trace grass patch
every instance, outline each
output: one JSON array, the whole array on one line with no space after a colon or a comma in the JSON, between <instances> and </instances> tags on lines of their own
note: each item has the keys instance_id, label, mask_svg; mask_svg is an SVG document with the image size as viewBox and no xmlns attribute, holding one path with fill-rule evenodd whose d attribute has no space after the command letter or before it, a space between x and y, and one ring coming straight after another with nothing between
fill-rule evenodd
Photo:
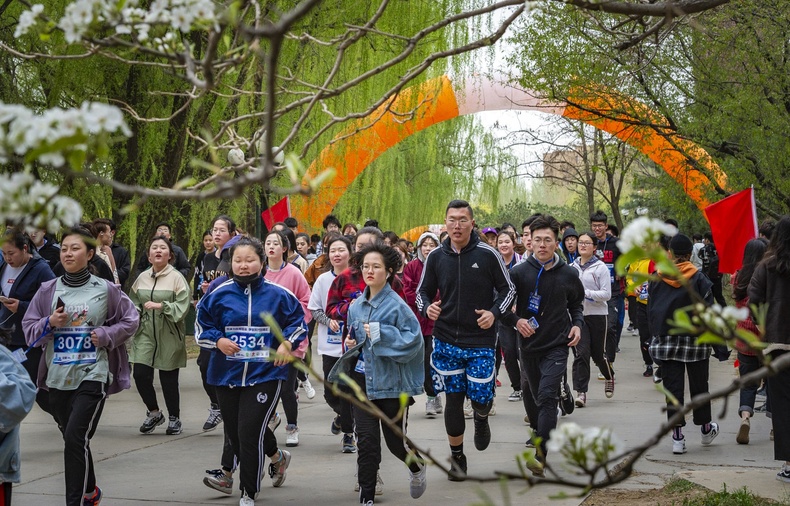
<instances>
[{"instance_id":1,"label":"grass patch","mask_svg":"<svg viewBox=\"0 0 790 506\"><path fill-rule=\"evenodd\" d=\"M673 477L665 486L663 490L668 493L682 493L690 491L696 488L701 488L701 487L690 481L680 478Z\"/></svg>"},{"instance_id":2,"label":"grass patch","mask_svg":"<svg viewBox=\"0 0 790 506\"><path fill-rule=\"evenodd\" d=\"M776 502L759 497L745 487L740 488L732 492L728 491L725 485L720 492L711 492L699 497L684 499L683 506L765 506L777 504Z\"/></svg>"}]
</instances>

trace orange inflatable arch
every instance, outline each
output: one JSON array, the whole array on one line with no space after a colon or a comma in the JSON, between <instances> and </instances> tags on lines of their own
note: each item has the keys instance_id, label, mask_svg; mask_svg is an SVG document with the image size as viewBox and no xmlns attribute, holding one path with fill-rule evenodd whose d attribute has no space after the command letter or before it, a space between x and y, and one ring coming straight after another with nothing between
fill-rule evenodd
<instances>
[{"instance_id":1,"label":"orange inflatable arch","mask_svg":"<svg viewBox=\"0 0 790 506\"><path fill-rule=\"evenodd\" d=\"M358 175L383 153L407 137L437 123L460 116L484 111L505 110L530 110L553 114L581 121L609 133L639 150L664 169L685 191L700 209L710 204L706 196L713 187L712 180L720 187L726 187L726 176L703 148L670 132L660 134L660 125L667 125L666 119L643 104L600 86L574 92L566 103L548 101L531 92L495 80L483 78L465 81L463 85L456 87L448 76L442 76L406 89L366 117L355 122L324 149L308 168L305 178L311 178L329 167L336 170L336 178L325 183L311 196L291 196L291 212L307 230L319 230L323 219L333 208ZM417 236L428 227L411 229L407 234Z\"/></svg>"}]
</instances>

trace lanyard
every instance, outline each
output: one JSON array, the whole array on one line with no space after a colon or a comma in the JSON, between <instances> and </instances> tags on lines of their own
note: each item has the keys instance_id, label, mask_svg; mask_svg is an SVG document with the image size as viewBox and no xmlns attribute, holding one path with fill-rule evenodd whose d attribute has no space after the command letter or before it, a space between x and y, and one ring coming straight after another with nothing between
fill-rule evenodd
<instances>
[{"instance_id":1,"label":"lanyard","mask_svg":"<svg viewBox=\"0 0 790 506\"><path fill-rule=\"evenodd\" d=\"M553 262L554 261L554 257L552 255L552 258L544 263L542 263L536 258L535 258L537 262L541 265L536 281L536 283L535 288L533 293L537 294L538 293L538 289L540 278L543 272L544 272L545 266Z\"/></svg>"}]
</instances>

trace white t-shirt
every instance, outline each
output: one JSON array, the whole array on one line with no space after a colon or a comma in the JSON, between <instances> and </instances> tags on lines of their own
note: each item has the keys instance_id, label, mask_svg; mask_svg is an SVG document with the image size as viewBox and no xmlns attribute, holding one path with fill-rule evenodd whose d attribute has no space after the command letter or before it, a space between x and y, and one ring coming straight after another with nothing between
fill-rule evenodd
<instances>
[{"instance_id":1,"label":"white t-shirt","mask_svg":"<svg viewBox=\"0 0 790 506\"><path fill-rule=\"evenodd\" d=\"M2 276L0 276L0 282L2 285L2 294L7 297L9 297L10 292L15 281L24 269L27 264L19 267L12 267L6 263L5 269L3 269Z\"/></svg>"},{"instance_id":2,"label":"white t-shirt","mask_svg":"<svg viewBox=\"0 0 790 506\"><path fill-rule=\"evenodd\" d=\"M318 341L317 351L320 355L324 355L338 357L342 356L342 335L342 326L340 334L331 333L327 326L317 321ZM315 281L308 305L308 310L315 310L320 309L326 312L326 307L329 290L336 275L331 270L320 275Z\"/></svg>"}]
</instances>

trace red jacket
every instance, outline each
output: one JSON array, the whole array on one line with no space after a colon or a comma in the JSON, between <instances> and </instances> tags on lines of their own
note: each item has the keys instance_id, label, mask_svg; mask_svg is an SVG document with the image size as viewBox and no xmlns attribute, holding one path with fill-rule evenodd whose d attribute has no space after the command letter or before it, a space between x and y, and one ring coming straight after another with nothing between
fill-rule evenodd
<instances>
[{"instance_id":1,"label":"red jacket","mask_svg":"<svg viewBox=\"0 0 790 506\"><path fill-rule=\"evenodd\" d=\"M334 279L328 293L327 298L326 313L332 320L341 320L346 324L349 306L352 302L362 294L366 286L360 270L352 266L345 270ZM402 299L406 300L405 297L402 284L396 276L392 284L392 288Z\"/></svg>"},{"instance_id":2,"label":"red jacket","mask_svg":"<svg viewBox=\"0 0 790 506\"><path fill-rule=\"evenodd\" d=\"M405 300L416 316L420 324L421 330L424 337L433 335L434 321L422 316L417 308L416 303L417 290L420 281L424 266L424 262L417 258L408 263L403 270L403 289L405 296ZM438 295L434 300L440 300Z\"/></svg>"}]
</instances>

